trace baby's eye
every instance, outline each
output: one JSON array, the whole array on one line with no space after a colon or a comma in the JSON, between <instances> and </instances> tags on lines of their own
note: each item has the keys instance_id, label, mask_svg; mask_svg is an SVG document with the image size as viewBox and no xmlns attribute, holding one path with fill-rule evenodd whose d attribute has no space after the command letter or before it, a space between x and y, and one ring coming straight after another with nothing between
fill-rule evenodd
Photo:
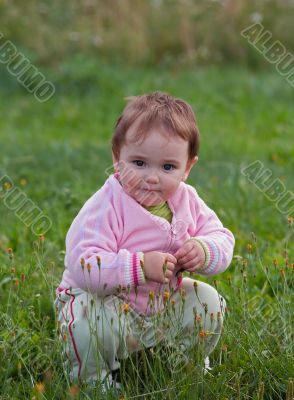
<instances>
[{"instance_id":1,"label":"baby's eye","mask_svg":"<svg viewBox=\"0 0 294 400\"><path fill-rule=\"evenodd\" d=\"M174 165L170 164L164 164L164 166L163 166L166 171L170 171L174 169L176 167Z\"/></svg>"},{"instance_id":2,"label":"baby's eye","mask_svg":"<svg viewBox=\"0 0 294 400\"><path fill-rule=\"evenodd\" d=\"M144 163L144 161L140 160L134 160L133 163L137 166L142 167Z\"/></svg>"}]
</instances>

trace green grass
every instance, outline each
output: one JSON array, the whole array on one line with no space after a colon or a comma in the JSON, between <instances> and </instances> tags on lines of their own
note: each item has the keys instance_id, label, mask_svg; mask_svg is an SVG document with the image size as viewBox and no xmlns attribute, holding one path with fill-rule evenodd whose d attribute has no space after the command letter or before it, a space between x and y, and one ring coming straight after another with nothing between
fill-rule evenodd
<instances>
[{"instance_id":1,"label":"green grass","mask_svg":"<svg viewBox=\"0 0 294 400\"><path fill-rule=\"evenodd\" d=\"M56 93L48 103L40 104L2 71L7 83L1 85L0 138L1 145L0 174L7 174L52 221L52 227L43 244L0 199L0 361L0 399L38 398L55 399L67 399L69 384L60 366L60 348L56 337L53 301L55 288L59 282L63 271L64 239L70 223L88 197L102 185L107 176L105 171L111 164L110 140L115 122L124 105L123 97L155 90L167 91L190 102L196 112L202 137L199 160L188 180L236 237L235 257L229 269L220 276L202 279L212 284L216 278L219 291L227 299L229 311L221 341L212 355L213 374L203 376L194 362L184 376L173 375L160 359L151 360L150 371L147 363L146 381L140 391L149 392L160 389L165 390L144 398L153 398L246 399L259 399L264 385L264 399L286 399L287 383L294 376L293 363L293 316L289 298L293 289L293 225L287 222L287 213L281 214L274 203L241 173L241 168L258 159L272 172L272 180L280 178L288 190L293 192L294 149L293 144L293 90L287 82L275 72L254 73L240 69L197 68L164 70L132 69L80 61L72 65L64 65L61 71L48 71L48 76L56 86ZM135 383L136 369L128 364L125 369ZM36 382L44 382L46 391L42 394L34 389ZM139 395L135 384L129 387L128 397ZM153 368L159 368L158 380L150 378ZM11 246L14 256L10 260L7 250ZM143 361L135 360L142 371ZM174 388L165 391L172 380ZM83 393L82 387L79 398L87 398ZM247 248L249 242L253 246L250 253ZM276 258L278 265L274 267L272 260Z\"/></svg>"}]
</instances>

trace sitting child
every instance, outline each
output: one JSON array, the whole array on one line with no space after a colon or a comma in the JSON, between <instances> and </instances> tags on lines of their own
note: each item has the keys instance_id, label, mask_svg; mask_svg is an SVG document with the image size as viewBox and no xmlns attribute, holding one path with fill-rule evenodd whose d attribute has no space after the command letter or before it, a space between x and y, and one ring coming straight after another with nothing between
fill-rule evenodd
<instances>
[{"instance_id":1,"label":"sitting child","mask_svg":"<svg viewBox=\"0 0 294 400\"><path fill-rule=\"evenodd\" d=\"M135 351L153 346L161 342L180 343L181 351L188 353L200 339L195 322L199 323L203 339L206 357L215 347L221 334L225 305L225 301L215 288L201 281L182 276L183 271L207 276L222 273L231 262L235 240L232 233L224 227L212 209L207 206L193 187L185 183L192 168L198 162L199 134L194 113L190 105L165 93L156 92L131 98L117 121L112 141L112 154L115 172L109 176L104 184L84 205L72 223L66 237L65 268L62 281L57 289L57 312L66 363L72 380L93 381L102 382L121 366L119 361ZM168 306L173 312L163 312Z\"/></svg>"}]
</instances>

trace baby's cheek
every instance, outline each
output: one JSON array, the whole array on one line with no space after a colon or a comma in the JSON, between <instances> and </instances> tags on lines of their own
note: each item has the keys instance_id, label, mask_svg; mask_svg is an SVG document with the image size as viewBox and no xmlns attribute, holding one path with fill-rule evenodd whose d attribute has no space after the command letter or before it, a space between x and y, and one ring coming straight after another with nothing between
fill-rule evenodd
<instances>
[{"instance_id":1,"label":"baby's cheek","mask_svg":"<svg viewBox=\"0 0 294 400\"><path fill-rule=\"evenodd\" d=\"M138 173L132 169L130 169L128 173L127 179L128 183L128 184L131 188L133 190L139 187L140 187L141 178L140 177Z\"/></svg>"},{"instance_id":2,"label":"baby's cheek","mask_svg":"<svg viewBox=\"0 0 294 400\"><path fill-rule=\"evenodd\" d=\"M136 176L132 170L125 168L123 172L123 184L125 188L126 189L130 192L134 190L135 189L137 184L137 180L138 180Z\"/></svg>"}]
</instances>

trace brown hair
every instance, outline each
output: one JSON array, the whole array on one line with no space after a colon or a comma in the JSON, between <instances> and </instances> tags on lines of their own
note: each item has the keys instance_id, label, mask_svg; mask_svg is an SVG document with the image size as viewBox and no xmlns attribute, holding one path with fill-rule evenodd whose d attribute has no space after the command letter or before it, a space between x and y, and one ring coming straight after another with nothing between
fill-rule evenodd
<instances>
[{"instance_id":1,"label":"brown hair","mask_svg":"<svg viewBox=\"0 0 294 400\"><path fill-rule=\"evenodd\" d=\"M134 96L125 98L128 102L122 113L116 122L115 129L111 142L114 155L118 157L120 152L121 147L125 142L126 133L133 123L138 120L138 127L134 139L136 141L140 139L144 140L150 130L154 125L161 126L167 131L169 135L178 136L189 142L188 153L188 159L191 160L198 154L200 141L200 136L195 115L191 106L183 100L162 92L153 92L155 93L146 94L139 96Z\"/></svg>"}]
</instances>

